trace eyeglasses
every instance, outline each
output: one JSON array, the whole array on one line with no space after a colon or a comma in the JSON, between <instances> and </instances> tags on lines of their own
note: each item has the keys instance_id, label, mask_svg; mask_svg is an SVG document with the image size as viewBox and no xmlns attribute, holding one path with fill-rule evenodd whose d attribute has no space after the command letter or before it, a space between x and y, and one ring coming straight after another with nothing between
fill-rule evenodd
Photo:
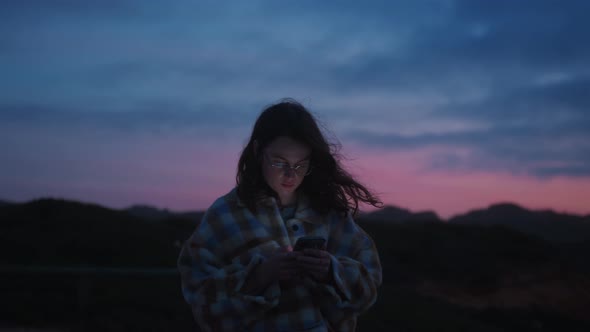
<instances>
[{"instance_id":1,"label":"eyeglasses","mask_svg":"<svg viewBox=\"0 0 590 332\"><path fill-rule=\"evenodd\" d=\"M308 161L306 164L292 166L288 163L284 162L272 162L269 156L265 154L265 157L269 163L270 166L274 169L281 172L281 174L285 174L288 172L293 171L295 175L301 177L306 176L310 174L312 169Z\"/></svg>"}]
</instances>

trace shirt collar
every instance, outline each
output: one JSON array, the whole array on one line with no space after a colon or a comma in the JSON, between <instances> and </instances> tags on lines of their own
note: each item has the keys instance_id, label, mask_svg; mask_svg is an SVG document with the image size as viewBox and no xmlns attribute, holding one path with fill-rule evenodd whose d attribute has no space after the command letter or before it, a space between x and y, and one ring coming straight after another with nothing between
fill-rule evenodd
<instances>
[{"instance_id":1,"label":"shirt collar","mask_svg":"<svg viewBox=\"0 0 590 332\"><path fill-rule=\"evenodd\" d=\"M312 208L309 201L309 198L300 191L297 191L297 206L294 218L302 221L316 224L323 223L323 217L314 210ZM265 196L257 201L257 205L263 207L277 209L278 211L278 206L277 201L274 197L270 196ZM242 202L237 194L237 189L234 189L234 193L236 197L238 206L246 207L245 203Z\"/></svg>"},{"instance_id":2,"label":"shirt collar","mask_svg":"<svg viewBox=\"0 0 590 332\"><path fill-rule=\"evenodd\" d=\"M301 192L298 195L297 204L297 208L295 214L295 218L306 222L315 223L313 224L323 223L323 217L319 214L312 208L308 197Z\"/></svg>"}]
</instances>

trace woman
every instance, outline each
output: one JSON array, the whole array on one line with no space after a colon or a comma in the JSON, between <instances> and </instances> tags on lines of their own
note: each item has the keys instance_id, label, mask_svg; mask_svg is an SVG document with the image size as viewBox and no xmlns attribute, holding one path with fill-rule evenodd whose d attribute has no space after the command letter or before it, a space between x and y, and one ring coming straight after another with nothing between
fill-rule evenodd
<instances>
[{"instance_id":1,"label":"woman","mask_svg":"<svg viewBox=\"0 0 590 332\"><path fill-rule=\"evenodd\" d=\"M192 308L195 319L203 331L354 331L357 315L369 308L376 301L377 289L381 283L381 267L377 251L372 240L352 219L358 208L359 201L376 206L382 206L380 201L342 169L312 115L300 104L292 100L286 100L265 109L256 121L250 140L243 151L238 164L237 187L213 203L192 235L183 246L178 262L181 275L183 295ZM311 235L328 240L323 247L292 251L298 238Z\"/></svg>"}]
</instances>

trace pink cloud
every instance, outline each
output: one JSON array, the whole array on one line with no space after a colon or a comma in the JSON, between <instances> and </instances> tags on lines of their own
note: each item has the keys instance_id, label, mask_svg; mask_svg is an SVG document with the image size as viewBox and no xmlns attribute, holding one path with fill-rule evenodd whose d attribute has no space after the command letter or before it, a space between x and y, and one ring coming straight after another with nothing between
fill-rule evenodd
<instances>
[{"instance_id":1,"label":"pink cloud","mask_svg":"<svg viewBox=\"0 0 590 332\"><path fill-rule=\"evenodd\" d=\"M556 177L549 179L542 179L499 172L472 171L463 173L431 170L427 167L430 157L436 153L435 149L426 149L407 152L396 152L374 149L370 150L352 145L346 154L354 159L345 162L349 170L368 186L374 189L386 204L407 208L413 211L433 210L445 218L474 209L483 208L498 202L512 202L531 209L552 209L556 211L583 214L590 213L589 199L590 195L590 177Z\"/></svg>"},{"instance_id":2,"label":"pink cloud","mask_svg":"<svg viewBox=\"0 0 590 332\"><path fill-rule=\"evenodd\" d=\"M57 197L95 203L116 208L128 207L133 204L147 204L178 211L206 209L217 198L234 188L237 162L246 138L228 136L224 139L207 138L197 133L177 132L172 135L142 133L135 135L124 135L118 132L72 131L59 136L51 129L42 130L44 149L38 149L39 141L24 131L19 140L22 147L18 150L12 150L1 178L0 198L17 201L25 201L41 197ZM379 194L385 203L416 211L433 209L443 218L499 202L513 202L532 209L550 209L581 214L589 214L590 177L556 177L544 179L498 172L462 172L436 171L429 167L432 157L440 153L440 148L433 147L414 151L395 152L346 143L343 152L349 158L343 161L346 168L365 184ZM453 150L461 154L470 152Z\"/></svg>"}]
</instances>

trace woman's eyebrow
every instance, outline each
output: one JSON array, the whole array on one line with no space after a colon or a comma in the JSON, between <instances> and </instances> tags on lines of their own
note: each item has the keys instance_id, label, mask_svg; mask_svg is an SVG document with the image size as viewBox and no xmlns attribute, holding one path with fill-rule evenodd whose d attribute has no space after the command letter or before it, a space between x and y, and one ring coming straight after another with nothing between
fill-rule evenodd
<instances>
[{"instance_id":1,"label":"woman's eyebrow","mask_svg":"<svg viewBox=\"0 0 590 332\"><path fill-rule=\"evenodd\" d=\"M273 158L281 159L288 162L288 160L284 157L280 155L272 153L270 153L270 157ZM309 156L302 159L294 163L296 164L307 161L311 160Z\"/></svg>"},{"instance_id":2,"label":"woman's eyebrow","mask_svg":"<svg viewBox=\"0 0 590 332\"><path fill-rule=\"evenodd\" d=\"M272 153L269 153L269 157L278 159L282 159L286 161L286 160L287 159L282 156L278 154L274 153L270 152Z\"/></svg>"}]
</instances>

